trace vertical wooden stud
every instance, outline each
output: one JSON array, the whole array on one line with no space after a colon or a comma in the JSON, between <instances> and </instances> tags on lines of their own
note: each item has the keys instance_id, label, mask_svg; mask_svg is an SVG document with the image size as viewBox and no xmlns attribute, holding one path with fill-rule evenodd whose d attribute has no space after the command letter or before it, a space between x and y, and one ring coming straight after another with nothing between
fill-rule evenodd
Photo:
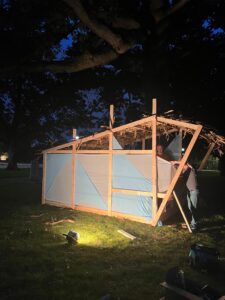
<instances>
[{"instance_id":1,"label":"vertical wooden stud","mask_svg":"<svg viewBox=\"0 0 225 300\"><path fill-rule=\"evenodd\" d=\"M181 160L182 156L182 143L183 132L182 127L179 131L179 139L180 137L179 144L180 142L178 149L181 149L181 151L180 156L178 160Z\"/></svg>"},{"instance_id":2,"label":"vertical wooden stud","mask_svg":"<svg viewBox=\"0 0 225 300\"><path fill-rule=\"evenodd\" d=\"M73 138L74 140L72 146L72 164L71 173L72 171L71 180L71 208L74 209L75 205L75 185L76 173L75 175L76 167L76 129L73 129Z\"/></svg>"},{"instance_id":3,"label":"vertical wooden stud","mask_svg":"<svg viewBox=\"0 0 225 300\"><path fill-rule=\"evenodd\" d=\"M157 155L156 151L157 135L157 119L156 115L157 109L157 104L156 99L153 99L152 102L152 113L153 117L152 122L152 191L153 195L152 200L153 198L152 207L152 218L154 219L156 215L157 211L157 197L158 187L157 168Z\"/></svg>"},{"instance_id":4,"label":"vertical wooden stud","mask_svg":"<svg viewBox=\"0 0 225 300\"><path fill-rule=\"evenodd\" d=\"M77 132L75 128L73 128L73 134L72 132L73 140L76 140L76 132Z\"/></svg>"},{"instance_id":5,"label":"vertical wooden stud","mask_svg":"<svg viewBox=\"0 0 225 300\"><path fill-rule=\"evenodd\" d=\"M142 142L142 150L145 150L145 139L143 137Z\"/></svg>"},{"instance_id":6,"label":"vertical wooden stud","mask_svg":"<svg viewBox=\"0 0 225 300\"><path fill-rule=\"evenodd\" d=\"M113 134L112 130L114 122L114 106L112 105L110 105L109 125L109 127L110 131L108 136L109 140L109 145L108 164L108 215L111 216L112 210L112 162L113 156L112 158L113 142Z\"/></svg>"},{"instance_id":7,"label":"vertical wooden stud","mask_svg":"<svg viewBox=\"0 0 225 300\"><path fill-rule=\"evenodd\" d=\"M109 128L112 129L114 124L114 105L111 104L110 106L110 110L109 123Z\"/></svg>"},{"instance_id":8,"label":"vertical wooden stud","mask_svg":"<svg viewBox=\"0 0 225 300\"><path fill-rule=\"evenodd\" d=\"M42 185L42 202L40 203L45 204L45 200L46 186L46 174L47 158L47 153L44 153L43 156L43 170Z\"/></svg>"}]
</instances>

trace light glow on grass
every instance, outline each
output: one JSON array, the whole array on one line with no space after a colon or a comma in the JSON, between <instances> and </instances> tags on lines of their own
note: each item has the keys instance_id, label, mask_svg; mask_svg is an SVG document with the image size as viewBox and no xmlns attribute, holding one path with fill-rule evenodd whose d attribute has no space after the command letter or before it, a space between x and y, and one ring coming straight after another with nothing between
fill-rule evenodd
<instances>
[{"instance_id":1,"label":"light glow on grass","mask_svg":"<svg viewBox=\"0 0 225 300\"><path fill-rule=\"evenodd\" d=\"M109 232L105 232L105 228L98 226L100 228L93 229L93 225L85 229L76 225L72 227L68 225L64 224L64 225L61 224L53 227L50 231L55 235L60 236L60 240L64 239L63 235L69 231L75 231L79 233L79 238L77 242L77 245L81 245L90 247L99 248L108 248L121 247L123 248L128 246L132 241L123 236L118 233L118 229L116 228L112 228L112 230L109 235ZM65 238L65 244L67 242Z\"/></svg>"}]
</instances>

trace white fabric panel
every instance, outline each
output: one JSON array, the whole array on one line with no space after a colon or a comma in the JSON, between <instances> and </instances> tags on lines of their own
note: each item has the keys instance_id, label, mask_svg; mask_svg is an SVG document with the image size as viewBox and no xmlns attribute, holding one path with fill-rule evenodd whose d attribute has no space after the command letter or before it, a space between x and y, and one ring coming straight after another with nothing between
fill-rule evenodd
<instances>
[{"instance_id":1,"label":"white fabric panel","mask_svg":"<svg viewBox=\"0 0 225 300\"><path fill-rule=\"evenodd\" d=\"M71 178L72 172L72 154L47 154L46 177L46 192L45 196L47 200L57 201L63 203L67 205L71 205L71 190L72 192L71 184L72 176Z\"/></svg>"},{"instance_id":2,"label":"white fabric panel","mask_svg":"<svg viewBox=\"0 0 225 300\"><path fill-rule=\"evenodd\" d=\"M124 149L122 147L116 138L113 136L113 142L112 146L113 150L119 150Z\"/></svg>"},{"instance_id":3,"label":"white fabric panel","mask_svg":"<svg viewBox=\"0 0 225 300\"><path fill-rule=\"evenodd\" d=\"M175 136L175 137L166 148L164 152L170 156L171 158L171 160L179 160L181 158L182 148L182 136L183 135L179 134Z\"/></svg>"},{"instance_id":4,"label":"white fabric panel","mask_svg":"<svg viewBox=\"0 0 225 300\"><path fill-rule=\"evenodd\" d=\"M171 163L163 159L158 157L157 159L158 173L158 191L160 192L166 192L172 179L172 167ZM143 176L151 180L152 180L152 156L151 154L149 155L127 155L128 158Z\"/></svg>"},{"instance_id":5,"label":"white fabric panel","mask_svg":"<svg viewBox=\"0 0 225 300\"><path fill-rule=\"evenodd\" d=\"M108 155L96 154L79 154L78 153L77 158L80 162L91 180L100 194L103 200L107 203L108 199Z\"/></svg>"}]
</instances>

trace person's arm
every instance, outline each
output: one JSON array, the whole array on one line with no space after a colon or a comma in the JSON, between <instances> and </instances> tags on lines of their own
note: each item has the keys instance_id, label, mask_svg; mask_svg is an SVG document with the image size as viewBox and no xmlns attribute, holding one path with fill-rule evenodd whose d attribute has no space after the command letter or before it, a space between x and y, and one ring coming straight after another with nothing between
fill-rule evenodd
<instances>
[{"instance_id":1,"label":"person's arm","mask_svg":"<svg viewBox=\"0 0 225 300\"><path fill-rule=\"evenodd\" d=\"M183 168L185 171L189 168L193 169L193 168L189 163L185 163L184 168ZM173 166L178 165L182 162L180 161L170 161Z\"/></svg>"}]
</instances>

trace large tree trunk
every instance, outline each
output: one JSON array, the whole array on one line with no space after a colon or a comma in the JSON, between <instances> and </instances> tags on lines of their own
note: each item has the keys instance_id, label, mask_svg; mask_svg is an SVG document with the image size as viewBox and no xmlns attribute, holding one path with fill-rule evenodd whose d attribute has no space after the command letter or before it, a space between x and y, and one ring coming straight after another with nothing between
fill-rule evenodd
<instances>
[{"instance_id":1,"label":"large tree trunk","mask_svg":"<svg viewBox=\"0 0 225 300\"><path fill-rule=\"evenodd\" d=\"M8 151L8 163L7 170L16 170L17 168L16 151L16 144L14 139L12 140L11 140Z\"/></svg>"}]
</instances>

